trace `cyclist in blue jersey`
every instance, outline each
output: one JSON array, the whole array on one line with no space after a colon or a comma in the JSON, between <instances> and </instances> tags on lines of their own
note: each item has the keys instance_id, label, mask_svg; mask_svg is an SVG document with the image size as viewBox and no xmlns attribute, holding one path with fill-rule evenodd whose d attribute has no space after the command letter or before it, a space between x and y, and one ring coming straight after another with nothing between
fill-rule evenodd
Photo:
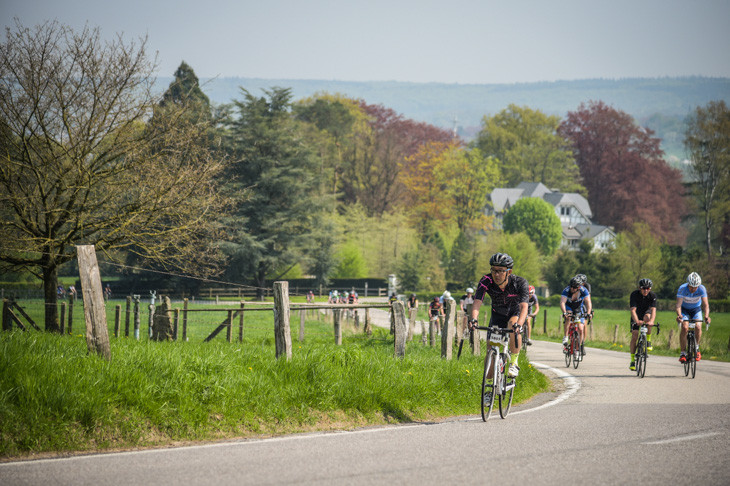
<instances>
[{"instance_id":1,"label":"cyclist in blue jersey","mask_svg":"<svg viewBox=\"0 0 730 486\"><path fill-rule=\"evenodd\" d=\"M696 272L691 272L687 278L687 282L680 286L677 293L677 302L676 306L677 320L681 325L680 339L681 351L679 361L683 363L687 361L686 353L688 325L688 320L692 319L702 321L704 312L704 321L709 325L711 321L707 289L702 285L701 278ZM695 337L697 346L696 357L697 361L701 360L701 355L699 347L702 331L701 325L695 327Z\"/></svg>"},{"instance_id":2,"label":"cyclist in blue jersey","mask_svg":"<svg viewBox=\"0 0 730 486\"><path fill-rule=\"evenodd\" d=\"M561 295L560 302L561 309L565 317L563 345L564 347L568 345L568 330L571 322L576 319L581 340L581 353L585 355L584 343L586 334L585 331L585 316L591 313L592 309L592 305L589 291L581 284L581 279L577 277L573 277L570 282L569 286L564 289Z\"/></svg>"},{"instance_id":3,"label":"cyclist in blue jersey","mask_svg":"<svg viewBox=\"0 0 730 486\"><path fill-rule=\"evenodd\" d=\"M519 368L517 364L520 348L520 331L527 317L529 292L527 279L512 274L513 260L509 255L502 253L495 253L490 259L491 272L483 276L479 282L475 294L469 324L470 329L476 328L479 310L487 294L491 300L491 315L489 325L514 330L510 338L510 348L511 358L508 373L511 378L519 375Z\"/></svg>"}]
</instances>

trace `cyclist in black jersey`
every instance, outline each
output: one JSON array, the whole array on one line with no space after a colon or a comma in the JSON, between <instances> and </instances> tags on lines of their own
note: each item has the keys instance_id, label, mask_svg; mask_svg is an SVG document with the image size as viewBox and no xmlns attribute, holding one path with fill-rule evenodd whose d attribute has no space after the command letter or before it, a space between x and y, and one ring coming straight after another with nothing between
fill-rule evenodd
<instances>
[{"instance_id":1,"label":"cyclist in black jersey","mask_svg":"<svg viewBox=\"0 0 730 486\"><path fill-rule=\"evenodd\" d=\"M489 325L514 330L510 338L510 344L511 360L508 373L510 377L516 377L519 373L517 362L521 345L521 338L519 333L527 318L529 293L527 280L512 274L513 260L509 255L502 253L495 253L490 259L491 271L480 280L475 293L469 324L472 329L477 326L479 310L487 294L491 299L491 315Z\"/></svg>"},{"instance_id":2,"label":"cyclist in black jersey","mask_svg":"<svg viewBox=\"0 0 730 486\"><path fill-rule=\"evenodd\" d=\"M527 327L527 340L524 344L529 346L532 345L531 338L531 332L534 325L534 320L536 316L539 311L539 303L537 297L535 293L535 287L531 285L528 288L529 292L528 305L528 315L525 324Z\"/></svg>"},{"instance_id":3,"label":"cyclist in black jersey","mask_svg":"<svg viewBox=\"0 0 730 486\"><path fill-rule=\"evenodd\" d=\"M648 328L647 337L647 350L650 352L653 348L651 344L651 333L656 317L656 307L657 297L651 290L653 284L651 280L646 278L641 278L638 283L639 288L631 293L630 298L630 310L631 316L630 327L632 334L630 345L631 360L630 363L630 370L635 370L635 353L638 336L641 324L646 324Z\"/></svg>"}]
</instances>

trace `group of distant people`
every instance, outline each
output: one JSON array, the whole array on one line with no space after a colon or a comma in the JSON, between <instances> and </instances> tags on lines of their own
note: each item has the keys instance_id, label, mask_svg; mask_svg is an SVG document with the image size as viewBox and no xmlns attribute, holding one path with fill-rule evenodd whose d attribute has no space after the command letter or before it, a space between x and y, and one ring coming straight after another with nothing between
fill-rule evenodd
<instances>
[{"instance_id":1,"label":"group of distant people","mask_svg":"<svg viewBox=\"0 0 730 486\"><path fill-rule=\"evenodd\" d=\"M354 290L340 292L336 290L330 290L328 298L328 303L333 304L354 304L358 303L358 293ZM313 301L313 294L312 299Z\"/></svg>"}]
</instances>

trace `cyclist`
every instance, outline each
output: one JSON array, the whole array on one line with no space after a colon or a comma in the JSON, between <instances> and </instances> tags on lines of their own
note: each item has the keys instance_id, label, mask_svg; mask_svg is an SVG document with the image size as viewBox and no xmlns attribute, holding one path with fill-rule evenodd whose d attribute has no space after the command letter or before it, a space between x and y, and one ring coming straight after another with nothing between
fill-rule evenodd
<instances>
[{"instance_id":1,"label":"cyclist","mask_svg":"<svg viewBox=\"0 0 730 486\"><path fill-rule=\"evenodd\" d=\"M581 279L577 277L573 277L570 282L568 287L563 290L560 300L560 307L565 317L563 345L565 348L568 344L568 330L571 322L576 318L581 341L581 353L585 355L584 343L586 334L585 331L585 316L591 313L592 309L592 305L589 291L581 284Z\"/></svg>"},{"instance_id":2,"label":"cyclist","mask_svg":"<svg viewBox=\"0 0 730 486\"><path fill-rule=\"evenodd\" d=\"M440 320L444 315L444 307L440 300L440 297L436 296L429 305L429 315L431 321L435 321L436 329L436 333L440 335Z\"/></svg>"},{"instance_id":3,"label":"cyclist","mask_svg":"<svg viewBox=\"0 0 730 486\"><path fill-rule=\"evenodd\" d=\"M630 315L631 313L630 327L632 334L630 345L631 358L630 365L630 370L635 371L635 353L640 327L642 323L647 325L648 329L647 336L647 350L651 351L653 348L651 344L651 333L656 317L656 307L657 297L651 290L653 284L651 280L647 278L641 278L638 283L638 289L633 291L630 295Z\"/></svg>"},{"instance_id":4,"label":"cyclist","mask_svg":"<svg viewBox=\"0 0 730 486\"><path fill-rule=\"evenodd\" d=\"M704 321L709 325L711 321L710 315L708 296L706 289L702 284L701 277L695 272L691 272L687 278L687 282L681 285L678 290L676 308L677 320L681 325L680 339L681 351L679 361L684 364L687 360L686 353L687 342L688 320L691 319L702 321L704 312ZM695 327L695 337L697 346L696 357L697 362L701 360L701 355L699 347L702 332L701 325Z\"/></svg>"},{"instance_id":5,"label":"cyclist","mask_svg":"<svg viewBox=\"0 0 730 486\"><path fill-rule=\"evenodd\" d=\"M527 280L512 273L514 261L507 253L495 253L489 260L491 268L490 273L483 276L479 282L475 294L469 324L471 329L476 327L480 308L487 294L491 299L491 315L489 325L514 330L510 339L511 360L508 372L510 377L516 377L519 373L517 362L521 345L519 333L527 318L529 293Z\"/></svg>"},{"instance_id":6,"label":"cyclist","mask_svg":"<svg viewBox=\"0 0 730 486\"><path fill-rule=\"evenodd\" d=\"M460 302L460 307L465 314L468 310L468 306L474 302L474 289L470 287L466 289L465 294L461 297Z\"/></svg>"},{"instance_id":7,"label":"cyclist","mask_svg":"<svg viewBox=\"0 0 730 486\"><path fill-rule=\"evenodd\" d=\"M524 344L528 345L528 346L532 345L531 338L532 327L534 326L534 320L539 311L539 303L537 298L535 294L535 287L531 285L528 288L529 293L528 302L528 315L525 323L527 330L527 339Z\"/></svg>"},{"instance_id":8,"label":"cyclist","mask_svg":"<svg viewBox=\"0 0 730 486\"><path fill-rule=\"evenodd\" d=\"M409 310L409 314L410 316L410 311L415 310L417 310L419 302L417 297L415 293L411 293L408 300L407 301L407 306Z\"/></svg>"}]
</instances>

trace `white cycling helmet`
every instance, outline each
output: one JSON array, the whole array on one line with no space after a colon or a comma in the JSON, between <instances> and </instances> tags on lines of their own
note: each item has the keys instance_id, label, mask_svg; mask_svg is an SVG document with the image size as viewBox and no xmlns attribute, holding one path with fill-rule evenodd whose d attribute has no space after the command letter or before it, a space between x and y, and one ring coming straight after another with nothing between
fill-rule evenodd
<instances>
[{"instance_id":1,"label":"white cycling helmet","mask_svg":"<svg viewBox=\"0 0 730 486\"><path fill-rule=\"evenodd\" d=\"M466 289L466 293L474 293L474 292L473 288L470 287Z\"/></svg>"},{"instance_id":2,"label":"white cycling helmet","mask_svg":"<svg viewBox=\"0 0 730 486\"><path fill-rule=\"evenodd\" d=\"M447 289L442 295L442 297L446 299L450 299L451 297L451 295L449 291Z\"/></svg>"},{"instance_id":3,"label":"white cycling helmet","mask_svg":"<svg viewBox=\"0 0 730 486\"><path fill-rule=\"evenodd\" d=\"M688 275L687 280L689 286L694 287L699 287L701 284L701 277L695 272L693 272Z\"/></svg>"}]
</instances>

